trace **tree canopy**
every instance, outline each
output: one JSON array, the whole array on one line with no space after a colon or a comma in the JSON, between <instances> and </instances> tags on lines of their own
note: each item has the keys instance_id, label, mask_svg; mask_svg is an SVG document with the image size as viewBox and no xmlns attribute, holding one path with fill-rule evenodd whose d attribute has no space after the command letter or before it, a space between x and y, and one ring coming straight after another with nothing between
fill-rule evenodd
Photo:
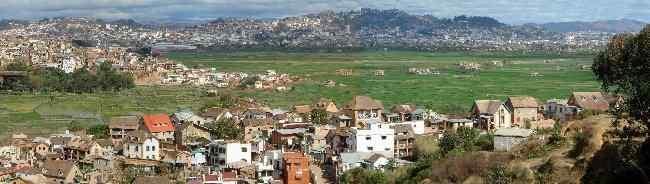
<instances>
[{"instance_id":1,"label":"tree canopy","mask_svg":"<svg viewBox=\"0 0 650 184\"><path fill-rule=\"evenodd\" d=\"M595 59L592 68L597 77L602 83L602 88L607 92L619 95L624 99L613 112L617 119L616 123L625 117L630 117L627 120L640 122L647 125L650 121L650 92L650 25L644 28L639 34L623 34L613 37L605 50L599 53Z\"/></svg>"}]
</instances>

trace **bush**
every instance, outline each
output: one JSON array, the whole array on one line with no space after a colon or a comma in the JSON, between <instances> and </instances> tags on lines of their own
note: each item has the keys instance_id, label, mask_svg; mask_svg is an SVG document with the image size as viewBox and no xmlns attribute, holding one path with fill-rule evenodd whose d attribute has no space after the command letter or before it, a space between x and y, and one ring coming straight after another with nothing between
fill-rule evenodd
<instances>
[{"instance_id":1,"label":"bush","mask_svg":"<svg viewBox=\"0 0 650 184\"><path fill-rule=\"evenodd\" d=\"M513 174L509 172L505 166L500 164L492 167L487 171L485 179L486 179L485 183L492 184L508 184L513 183Z\"/></svg>"},{"instance_id":2,"label":"bush","mask_svg":"<svg viewBox=\"0 0 650 184\"><path fill-rule=\"evenodd\" d=\"M559 145L563 143L564 141L564 137L563 137L561 132L562 130L561 125L557 122L556 122L551 130L551 135L549 138L549 144L554 145Z\"/></svg>"},{"instance_id":3,"label":"bush","mask_svg":"<svg viewBox=\"0 0 650 184\"><path fill-rule=\"evenodd\" d=\"M588 134L584 132L578 132L574 137L574 145L573 149L569 152L569 156L573 158L576 158L583 153L589 144L588 139Z\"/></svg>"},{"instance_id":4,"label":"bush","mask_svg":"<svg viewBox=\"0 0 650 184\"><path fill-rule=\"evenodd\" d=\"M477 146L481 149L479 150L488 151L492 151L494 148L494 136L492 133L488 133L479 136L476 142L476 146Z\"/></svg>"}]
</instances>

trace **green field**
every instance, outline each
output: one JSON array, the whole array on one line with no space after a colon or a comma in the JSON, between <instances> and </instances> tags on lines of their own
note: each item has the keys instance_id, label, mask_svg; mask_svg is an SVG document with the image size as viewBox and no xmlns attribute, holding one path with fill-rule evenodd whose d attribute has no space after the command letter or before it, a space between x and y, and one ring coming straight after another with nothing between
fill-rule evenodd
<instances>
[{"instance_id":1,"label":"green field","mask_svg":"<svg viewBox=\"0 0 650 184\"><path fill-rule=\"evenodd\" d=\"M171 88L149 87L136 87L138 88L117 93L75 94L38 94L4 95L0 96L0 141L13 133L21 132L30 135L42 135L56 132L61 133L74 121L88 126L106 123L110 117L122 115L129 115L143 113L166 113L173 112L180 108L189 108L196 110L213 98L204 96L204 89Z\"/></svg>"},{"instance_id":2,"label":"green field","mask_svg":"<svg viewBox=\"0 0 650 184\"><path fill-rule=\"evenodd\" d=\"M591 71L578 70L578 65L592 64L592 56L568 56L541 54L489 53L435 53L396 51L391 52L327 53L306 54L300 53L258 52L220 53L170 53L167 57L190 66L203 67L214 67L220 71L262 72L271 68L281 73L288 73L305 77L307 80L295 86L293 90L285 93L270 91L259 91L241 95L255 97L277 107L287 107L294 104L310 103L321 97L333 98L338 104L343 104L354 95L367 95L383 101L388 106L402 103L433 104L442 112L458 113L468 109L474 99L502 99L510 95L530 95L543 100L554 98L565 98L573 91L594 91L600 88ZM409 67L434 67L442 72L439 76L420 76L406 73ZM456 65L461 62L481 63L483 66L481 72L465 72ZM358 75L347 77L335 75L336 69L351 69ZM321 85L324 80L334 80L345 85L329 88ZM489 66L490 61L501 61L505 63L504 67ZM385 76L374 76L374 70L385 70ZM538 72L541 77L528 77L532 72Z\"/></svg>"},{"instance_id":3,"label":"green field","mask_svg":"<svg viewBox=\"0 0 650 184\"><path fill-rule=\"evenodd\" d=\"M238 53L170 53L167 57L190 66L214 67L221 71L262 72L269 69L301 76L305 79L288 92L262 91L249 92L235 91L240 96L253 97L274 107L287 108L295 104L309 104L321 97L332 98L341 106L355 95L367 95L383 101L386 107L399 103L434 104L438 112L453 113L461 113L468 110L474 99L502 99L509 95L531 95L543 100L554 98L566 98L571 91L591 91L598 90L599 84L594 79L590 71L577 70L577 64L590 64L591 56L567 56L507 54L501 53L444 53L398 52L320 53L241 52ZM0 95L0 140L16 132L23 132L30 135L41 135L65 130L70 123L74 121L89 125L104 123L113 116L141 113L169 113L181 108L189 108L196 110L213 99L204 95L205 89L172 87L150 87L140 86L134 89L118 93L74 94L40 94ZM434 67L440 70L441 76L423 76L413 75L406 72L411 67ZM484 64L483 71L476 73L465 73L456 66L460 62L475 62ZM342 68L353 70L357 75L347 77L335 75L335 71ZM334 80L345 85L328 88L321 85L324 80ZM491 61L505 61L505 67L485 66ZM385 70L385 76L374 76L373 72L378 69ZM530 72L539 72L542 77L528 77Z\"/></svg>"}]
</instances>

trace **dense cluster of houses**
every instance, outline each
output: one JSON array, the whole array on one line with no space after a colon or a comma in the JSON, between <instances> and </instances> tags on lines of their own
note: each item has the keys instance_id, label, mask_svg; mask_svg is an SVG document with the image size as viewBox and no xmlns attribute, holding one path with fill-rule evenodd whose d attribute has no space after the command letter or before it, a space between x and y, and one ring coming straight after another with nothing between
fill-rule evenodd
<instances>
[{"instance_id":1,"label":"dense cluster of houses","mask_svg":"<svg viewBox=\"0 0 650 184\"><path fill-rule=\"evenodd\" d=\"M214 86L220 88L239 87L243 80L249 77L255 77L256 79L252 87L256 89L274 89L282 91L288 89L290 84L300 80L300 78L295 76L291 76L288 74L280 74L273 70L268 70L263 73L257 74L251 74L240 72L219 72L214 68L191 69L182 64L170 63L158 63L156 69L157 71L163 73L163 76L158 83L166 85L183 85L206 86Z\"/></svg>"},{"instance_id":2,"label":"dense cluster of houses","mask_svg":"<svg viewBox=\"0 0 650 184\"><path fill-rule=\"evenodd\" d=\"M389 109L380 101L367 96L356 96L342 106L338 106L331 100L322 98L309 105L297 105L288 110L270 108L253 102L229 108L212 107L197 113L184 109L167 114L149 114L115 117L110 119L106 138L97 138L80 131L31 138L23 134L16 134L5 144L0 147L0 182L65 183L115 183L124 179L130 173L137 173L133 183L170 183L174 181L193 183L276 183L296 184L321 183L325 177L335 182L345 171L360 167L382 170L391 164L395 166L410 164L414 155L416 136L440 136L443 132L462 127L471 127L495 134L495 151L508 151L534 133L533 127L544 127L543 123L550 118L561 122L570 120L582 111L589 110L603 111L608 109L613 100L598 92L575 92L566 100L550 100L543 104L533 97L525 96L508 97L504 103L498 100L476 100L469 113L465 115L442 115L412 104L395 105ZM210 128L213 123L224 120L241 129L241 138L222 139ZM326 121L315 122L319 113L325 113ZM169 174L170 168L174 175Z\"/></svg>"}]
</instances>

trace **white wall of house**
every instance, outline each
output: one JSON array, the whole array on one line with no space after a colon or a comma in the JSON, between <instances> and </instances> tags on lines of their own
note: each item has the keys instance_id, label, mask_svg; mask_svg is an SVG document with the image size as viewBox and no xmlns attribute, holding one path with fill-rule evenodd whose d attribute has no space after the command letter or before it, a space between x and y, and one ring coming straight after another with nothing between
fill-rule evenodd
<instances>
[{"instance_id":1,"label":"white wall of house","mask_svg":"<svg viewBox=\"0 0 650 184\"><path fill-rule=\"evenodd\" d=\"M128 158L141 159L160 160L160 145L158 140L154 138L149 138L140 143L126 143L124 144L123 155Z\"/></svg>"},{"instance_id":2,"label":"white wall of house","mask_svg":"<svg viewBox=\"0 0 650 184\"><path fill-rule=\"evenodd\" d=\"M141 156L145 159L158 160L160 160L160 147L159 142L157 139L153 138L148 138L150 139L146 139L143 144L144 149L143 150L143 156Z\"/></svg>"},{"instance_id":3,"label":"white wall of house","mask_svg":"<svg viewBox=\"0 0 650 184\"><path fill-rule=\"evenodd\" d=\"M349 137L348 143L352 148L351 152L388 152L393 153L394 149L394 129L391 129L388 124L375 123L371 123L369 128L363 129L355 128L351 130L353 135Z\"/></svg>"},{"instance_id":4,"label":"white wall of house","mask_svg":"<svg viewBox=\"0 0 650 184\"><path fill-rule=\"evenodd\" d=\"M151 134L157 138L157 139L162 140L173 141L175 137L174 136L174 131L170 131L166 132L156 132Z\"/></svg>"},{"instance_id":5,"label":"white wall of house","mask_svg":"<svg viewBox=\"0 0 650 184\"><path fill-rule=\"evenodd\" d=\"M209 145L209 153L213 163L218 166L223 167L234 162L243 161L250 164L252 160L251 157L252 148L251 144L245 143L231 142L219 141L215 141Z\"/></svg>"},{"instance_id":6,"label":"white wall of house","mask_svg":"<svg viewBox=\"0 0 650 184\"><path fill-rule=\"evenodd\" d=\"M508 128L512 127L512 116L510 110L507 109L505 105L501 104L499 108L495 114L495 128Z\"/></svg>"}]
</instances>

